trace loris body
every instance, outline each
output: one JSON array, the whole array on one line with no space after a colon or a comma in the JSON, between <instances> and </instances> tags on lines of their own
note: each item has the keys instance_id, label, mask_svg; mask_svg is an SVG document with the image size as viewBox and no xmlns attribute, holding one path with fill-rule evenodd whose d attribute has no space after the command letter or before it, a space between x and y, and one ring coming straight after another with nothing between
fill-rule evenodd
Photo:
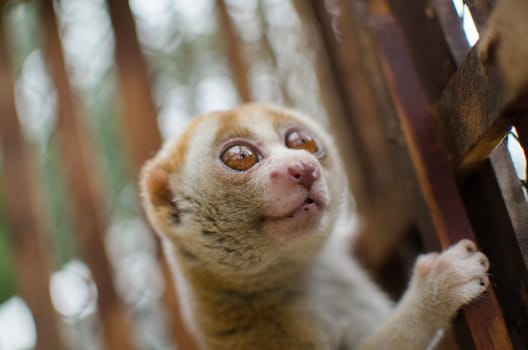
<instances>
[{"instance_id":1,"label":"loris body","mask_svg":"<svg viewBox=\"0 0 528 350\"><path fill-rule=\"evenodd\" d=\"M251 103L233 110L208 114L196 118L180 137L168 143L143 169L141 185L145 209L152 224L163 239L165 252L173 267L185 321L202 347L209 350L266 349L425 349L439 328L446 327L459 307L475 298L486 289L488 262L471 241L464 240L441 254L429 254L418 258L408 290L396 306L375 286L348 254L353 227L347 222L350 215L343 166L330 137L313 121L293 111Z\"/></svg>"}]
</instances>

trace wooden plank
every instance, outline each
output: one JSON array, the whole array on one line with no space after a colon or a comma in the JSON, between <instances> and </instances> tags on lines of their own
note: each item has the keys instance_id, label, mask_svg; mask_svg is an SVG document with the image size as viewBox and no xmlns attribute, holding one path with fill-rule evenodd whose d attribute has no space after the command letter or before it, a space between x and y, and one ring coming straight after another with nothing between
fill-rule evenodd
<instances>
[{"instance_id":1,"label":"wooden plank","mask_svg":"<svg viewBox=\"0 0 528 350\"><path fill-rule=\"evenodd\" d=\"M519 181L514 170L505 145L501 144L492 154L490 159L479 170L463 181L461 189L468 213L482 249L485 251L491 263L490 271L501 308L515 349L528 349L528 296L528 270L522 250L526 250L528 231L528 203L524 200ZM516 218L511 221L513 213L517 213Z\"/></svg>"},{"instance_id":2,"label":"wooden plank","mask_svg":"<svg viewBox=\"0 0 528 350\"><path fill-rule=\"evenodd\" d=\"M328 2L312 0L313 11L320 26L324 45L331 62L332 73L335 78L338 93L348 119L349 129L355 141L355 147L358 151L359 165L363 174L361 180L362 188L355 192L359 206L376 192L383 191L384 187L380 189L380 184L385 184L392 175L392 171L389 166L390 162L385 145L386 140L383 134L377 105L370 87L370 83L363 68L359 45L354 31L356 22L348 9L348 2L341 0L335 0ZM330 7L341 9L337 18L326 9ZM364 195L359 192L364 190Z\"/></svg>"},{"instance_id":3,"label":"wooden plank","mask_svg":"<svg viewBox=\"0 0 528 350\"><path fill-rule=\"evenodd\" d=\"M314 52L314 62L319 88L319 94L327 116L329 120L329 129L340 151L344 163L345 171L348 176L350 187L356 192L360 192L361 182L360 170L358 166L358 152L355 148L355 143L350 136L349 124L346 117L343 105L338 95L336 87L336 77L333 76L330 58L324 48L322 34L313 12L314 9L308 1L294 1L293 3L299 17L303 23L303 35L311 39L311 47Z\"/></svg>"},{"instance_id":4,"label":"wooden plank","mask_svg":"<svg viewBox=\"0 0 528 350\"><path fill-rule=\"evenodd\" d=\"M434 12L432 3L421 0L377 0L365 2L365 6L375 13L390 13L396 18L403 33L421 83L429 100L435 100L441 93L456 68L456 58L451 54L449 42L442 31L441 18ZM413 210L422 241L431 251L440 249L436 236L436 231L431 222L432 218L426 207L422 193L415 194L419 203ZM451 0L441 0L447 1L457 20L459 19L454 10ZM413 181L414 191L419 191L419 185ZM455 344L446 344L447 348L453 349ZM459 56L465 56L466 51L462 51ZM465 42L465 36L461 35Z\"/></svg>"},{"instance_id":5,"label":"wooden plank","mask_svg":"<svg viewBox=\"0 0 528 350\"><path fill-rule=\"evenodd\" d=\"M297 3L297 7L303 14L310 16L320 30L316 33L321 39L321 50L317 66L322 67L322 82L327 82L322 87L322 94L331 94L327 98L338 112L330 117L333 123L340 126L334 129L338 138L348 139L345 145L345 159L351 179L351 188L357 203L361 226L361 230L354 248L357 256L373 273L380 268L413 225L416 204L415 181L398 126L393 108L381 75L375 51L370 42L359 11L347 1L338 0L329 2L311 1L310 6ZM340 120L340 114L345 116Z\"/></svg>"},{"instance_id":6,"label":"wooden plank","mask_svg":"<svg viewBox=\"0 0 528 350\"><path fill-rule=\"evenodd\" d=\"M362 148L358 139L350 136L352 128L350 122L346 116L351 113L350 106L346 106L343 102L346 98L346 93L344 83L339 78L340 71L337 68L338 53L336 52L338 44L332 26L332 18L327 12L326 8L319 2L295 2L298 11L312 16L312 19L315 23L321 42L321 48L317 51L320 56L318 58L324 68L320 75L324 79L322 88L330 88L331 93L327 95L328 91L324 91L326 102L329 98L333 100L328 103L329 111L338 112L333 115L337 117L342 116L339 121L342 127L335 131L341 134L336 136L340 139L347 139L348 141L343 149L347 151L344 155L345 161L348 165L347 172L349 174L351 189L356 199L359 211L368 206L369 197L368 190L371 186L366 185L367 172L366 168L361 165L365 165L365 158L360 150ZM349 166L352 162L353 167Z\"/></svg>"},{"instance_id":7,"label":"wooden plank","mask_svg":"<svg viewBox=\"0 0 528 350\"><path fill-rule=\"evenodd\" d=\"M456 69L456 65L437 17L434 12L431 4L422 0L387 0L390 6L390 11L397 20L402 31L421 82L429 100L436 99L440 92L444 89L452 74ZM454 10L452 4L450 9ZM434 41L434 45L430 44Z\"/></svg>"},{"instance_id":8,"label":"wooden plank","mask_svg":"<svg viewBox=\"0 0 528 350\"><path fill-rule=\"evenodd\" d=\"M3 177L2 189L7 222L15 258L17 283L19 292L31 310L35 323L37 336L35 348L39 350L54 349L66 349L60 334L60 324L49 295L50 261L44 240L47 235L43 225L39 218L35 193L35 177L30 164L31 159L29 150L24 141L20 124L16 113L14 95L14 83L4 31L5 25L4 21L5 15L0 11L0 78L0 147L2 162Z\"/></svg>"},{"instance_id":9,"label":"wooden plank","mask_svg":"<svg viewBox=\"0 0 528 350\"><path fill-rule=\"evenodd\" d=\"M417 74L413 67L402 35L394 20L390 15L380 13L371 15L369 22L374 37L378 47L384 70L398 114L410 151L416 173L442 247L445 248L463 238L475 239L454 179L435 140L433 128L430 122L430 110L426 96L419 82ZM475 349L513 349L497 300L493 286L492 287L476 302L463 308L462 313L471 335Z\"/></svg>"},{"instance_id":10,"label":"wooden plank","mask_svg":"<svg viewBox=\"0 0 528 350\"><path fill-rule=\"evenodd\" d=\"M521 183L514 168L511 157L506 147L503 142L491 155L489 161L495 175L497 184L502 194L504 204L509 215L507 219L514 231L509 233L516 239L516 249L520 249L523 260L519 259L515 264L520 266L524 264L524 269L528 269L528 203L521 187ZM524 308L528 306L528 297L521 300L525 304ZM528 311L524 316L528 320ZM524 283L528 283L527 279Z\"/></svg>"},{"instance_id":11,"label":"wooden plank","mask_svg":"<svg viewBox=\"0 0 528 350\"><path fill-rule=\"evenodd\" d=\"M106 349L132 349L131 332L129 321L126 316L124 306L117 293L113 283L112 266L106 254L104 239L104 234L109 222L102 212L104 205L102 199L96 189L94 181L97 177L97 170L90 161L87 145L86 132L81 130L82 126L75 104L75 100L66 70L60 38L52 0L44 0L42 8L42 21L45 38L45 51L51 74L58 95L58 113L57 134L66 175L67 185L72 197L72 210L79 240L79 245L82 257L89 267L98 289L98 310L103 326L103 336Z\"/></svg>"},{"instance_id":12,"label":"wooden plank","mask_svg":"<svg viewBox=\"0 0 528 350\"><path fill-rule=\"evenodd\" d=\"M388 101L385 87L379 76L374 75L379 69L375 53L368 41L366 30L360 20L361 14L346 1L334 0L329 2L312 1L312 10L320 30L328 68L332 83L336 84L336 93L348 122L347 133L352 133L357 160L354 166L360 168L361 173L358 177L359 189L353 188L359 207L368 206L377 194L385 195L387 190L391 188L394 182L399 182L393 162L393 154L390 149L392 145L398 145L401 141L398 127L391 118L394 114L392 106Z\"/></svg>"},{"instance_id":13,"label":"wooden plank","mask_svg":"<svg viewBox=\"0 0 528 350\"><path fill-rule=\"evenodd\" d=\"M161 145L161 137L157 126L157 111L150 88L151 84L145 60L141 52L134 20L127 1L119 0L109 0L108 5L115 37L115 50L119 79L120 95L122 112L124 116L122 125L124 130L125 141L130 152L133 169L140 169L146 159L153 157Z\"/></svg>"},{"instance_id":14,"label":"wooden plank","mask_svg":"<svg viewBox=\"0 0 528 350\"><path fill-rule=\"evenodd\" d=\"M108 4L116 42L116 58L118 70L122 112L121 124L124 131L123 134L131 157L134 179L138 177L139 171L146 160L154 155L161 145L161 137L157 124L157 111L151 94L147 66L141 51L134 20L127 1L117 0L110 0ZM163 295L163 300L170 316L170 329L172 336L175 336L178 348L189 350L199 349L187 330L182 320L176 293L173 276L166 260L163 256L159 238L155 235L158 255L158 262L165 281L165 289Z\"/></svg>"},{"instance_id":15,"label":"wooden plank","mask_svg":"<svg viewBox=\"0 0 528 350\"><path fill-rule=\"evenodd\" d=\"M226 46L226 50L225 53L230 66L233 78L239 94L243 102L248 102L252 100L251 90L247 76L248 74L247 66L241 54L241 45L239 36L236 33L229 15L226 4L224 0L216 0L216 5L220 21L220 25L223 35L223 40Z\"/></svg>"},{"instance_id":16,"label":"wooden plank","mask_svg":"<svg viewBox=\"0 0 528 350\"><path fill-rule=\"evenodd\" d=\"M512 162L504 144L501 144L481 166L467 179L460 186L469 216L476 231L478 240L484 250L490 259L499 303L504 311L504 315L514 348L528 348L526 329L528 325L527 281L528 251L528 204L521 190L520 182L514 170ZM453 35L456 31L452 26L444 29L447 35ZM527 118L517 118L517 125L522 125ZM500 232L501 240L496 240L497 232ZM464 50L469 51L469 46L466 41ZM517 276L514 281L509 277L513 275ZM464 49L463 45L455 49L460 50Z\"/></svg>"},{"instance_id":17,"label":"wooden plank","mask_svg":"<svg viewBox=\"0 0 528 350\"><path fill-rule=\"evenodd\" d=\"M433 8L443 32L443 36L444 36L454 60L457 66L462 63L469 49L469 45L462 26L462 20L458 15L453 5L452 0L433 0L432 3ZM453 73L454 71L456 68L453 68Z\"/></svg>"},{"instance_id":18,"label":"wooden plank","mask_svg":"<svg viewBox=\"0 0 528 350\"><path fill-rule=\"evenodd\" d=\"M484 162L491 152L503 138L511 126L511 122L505 115L508 107L514 99L520 98L525 92L519 92L511 99L501 99L501 96L494 95L494 91L499 91L503 86L503 82L492 78L487 74L487 70L483 67L479 58L478 50L474 48L469 53L464 62L449 83L435 107L437 111L436 128L444 146L449 161L459 174L467 174Z\"/></svg>"},{"instance_id":19,"label":"wooden plank","mask_svg":"<svg viewBox=\"0 0 528 350\"><path fill-rule=\"evenodd\" d=\"M528 34L528 25L510 25L520 20L523 24L528 11L528 4L522 0L507 0L502 2L492 16L485 35L476 47L472 49L447 87L437 105L438 118L436 122L440 137L452 165L462 174L470 172L485 160L511 127L512 120L528 112L528 69L524 63L528 55L528 46L525 39Z\"/></svg>"},{"instance_id":20,"label":"wooden plank","mask_svg":"<svg viewBox=\"0 0 528 350\"><path fill-rule=\"evenodd\" d=\"M252 58L266 63L269 67L270 78L274 81L270 84L272 89L272 95L266 98L273 102L277 102L287 106L293 106L292 99L288 91L284 77L279 68L280 65L278 52L276 51L271 42L270 32L272 28L272 24L267 19L268 13L265 2L260 1L255 12L261 24L261 30L263 33L257 41L247 47L247 52L251 52L252 54L249 60Z\"/></svg>"}]
</instances>

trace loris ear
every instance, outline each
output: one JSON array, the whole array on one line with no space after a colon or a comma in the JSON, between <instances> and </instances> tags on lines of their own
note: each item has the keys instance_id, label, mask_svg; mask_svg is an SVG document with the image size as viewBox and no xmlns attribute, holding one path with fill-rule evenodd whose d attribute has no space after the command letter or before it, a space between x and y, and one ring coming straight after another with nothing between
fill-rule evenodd
<instances>
[{"instance_id":1,"label":"loris ear","mask_svg":"<svg viewBox=\"0 0 528 350\"><path fill-rule=\"evenodd\" d=\"M141 195L144 207L150 220L157 225L162 225L167 224L170 220L173 222L179 222L179 210L174 200L175 196L171 189L169 181L170 177L170 173L165 167L154 160L147 163L143 168L141 172L140 181Z\"/></svg>"}]
</instances>

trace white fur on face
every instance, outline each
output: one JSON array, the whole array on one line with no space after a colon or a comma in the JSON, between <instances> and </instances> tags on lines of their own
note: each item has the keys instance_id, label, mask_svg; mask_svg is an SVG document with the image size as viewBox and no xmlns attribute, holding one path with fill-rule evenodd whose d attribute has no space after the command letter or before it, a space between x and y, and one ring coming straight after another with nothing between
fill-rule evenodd
<instances>
[{"instance_id":1,"label":"white fur on face","mask_svg":"<svg viewBox=\"0 0 528 350\"><path fill-rule=\"evenodd\" d=\"M308 152L303 150L291 150L280 144L272 147L269 155L261 168L256 171L254 181L258 183L260 187L265 189L262 194L263 212L265 222L264 227L268 234L277 239L283 240L296 237L300 234L310 232L310 225L315 230L330 200L328 187L318 159ZM309 179L306 184L292 176L291 171L296 172Z\"/></svg>"}]
</instances>

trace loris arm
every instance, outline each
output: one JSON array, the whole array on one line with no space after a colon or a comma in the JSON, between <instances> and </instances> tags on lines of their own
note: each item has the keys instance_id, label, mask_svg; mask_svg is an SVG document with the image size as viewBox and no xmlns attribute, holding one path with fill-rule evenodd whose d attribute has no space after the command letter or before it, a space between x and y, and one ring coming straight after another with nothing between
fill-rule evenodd
<instances>
[{"instance_id":1,"label":"loris arm","mask_svg":"<svg viewBox=\"0 0 528 350\"><path fill-rule=\"evenodd\" d=\"M433 338L438 329L447 327L459 308L477 298L489 286L489 280L486 273L489 267L488 259L482 253L477 251L475 244L468 240L463 240L440 254L433 253L422 256L417 260L409 287L389 319L364 342L360 349L365 350L398 349L421 350L426 348Z\"/></svg>"}]
</instances>

